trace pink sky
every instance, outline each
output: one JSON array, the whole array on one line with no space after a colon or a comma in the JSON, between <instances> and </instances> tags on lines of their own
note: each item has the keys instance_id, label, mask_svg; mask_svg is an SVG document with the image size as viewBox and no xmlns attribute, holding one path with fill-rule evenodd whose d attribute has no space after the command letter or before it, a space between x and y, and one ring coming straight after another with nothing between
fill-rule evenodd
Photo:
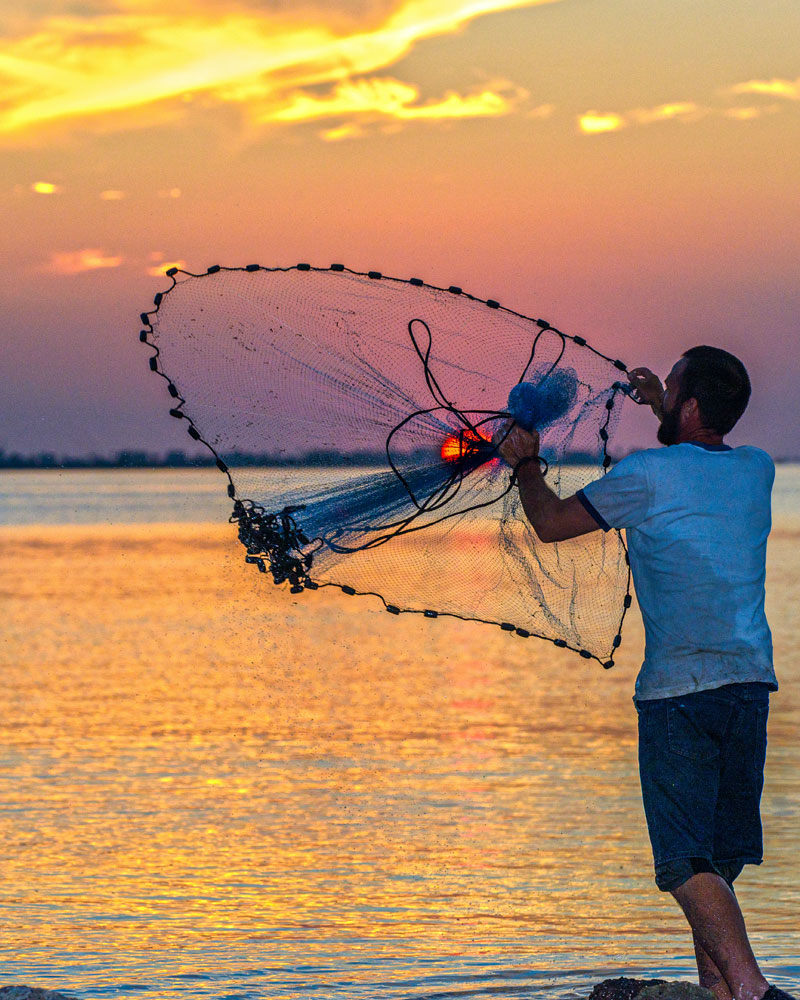
<instances>
[{"instance_id":1,"label":"pink sky","mask_svg":"<svg viewBox=\"0 0 800 1000\"><path fill-rule=\"evenodd\" d=\"M387 0L333 5L320 3L156 4L150 0L102 0L66 8L53 0L28 13L0 14L0 148L4 254L1 448L86 454L133 447L156 451L188 445L184 432L168 416L163 384L147 371L147 352L137 343L138 315L168 283L158 274L173 261L201 271L211 263L284 265L303 260L452 283L558 325L632 365L647 364L664 374L682 349L707 341L741 354L754 379L753 403L733 439L763 445L776 456L800 455L799 422L786 409L797 395L800 115L800 7L790 0L755 6L748 0L710 0L702 5L613 0ZM651 443L652 426L643 420L623 433L619 445Z\"/></svg>"}]
</instances>

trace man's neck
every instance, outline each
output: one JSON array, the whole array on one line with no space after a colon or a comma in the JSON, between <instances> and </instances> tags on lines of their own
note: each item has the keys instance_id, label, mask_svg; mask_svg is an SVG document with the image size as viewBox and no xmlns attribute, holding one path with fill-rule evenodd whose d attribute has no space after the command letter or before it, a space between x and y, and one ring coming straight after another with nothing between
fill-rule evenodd
<instances>
[{"instance_id":1,"label":"man's neck","mask_svg":"<svg viewBox=\"0 0 800 1000\"><path fill-rule=\"evenodd\" d=\"M685 443L692 443L714 445L723 445L723 436L716 432L703 428L694 428L679 433L675 442L676 444Z\"/></svg>"}]
</instances>

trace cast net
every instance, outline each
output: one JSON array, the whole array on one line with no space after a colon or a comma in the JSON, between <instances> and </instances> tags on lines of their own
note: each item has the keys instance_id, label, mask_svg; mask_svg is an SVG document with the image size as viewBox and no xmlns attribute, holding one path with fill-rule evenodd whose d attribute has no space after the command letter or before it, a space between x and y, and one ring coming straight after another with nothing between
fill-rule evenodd
<instances>
[{"instance_id":1,"label":"cast net","mask_svg":"<svg viewBox=\"0 0 800 1000\"><path fill-rule=\"evenodd\" d=\"M212 268L201 276L171 269L172 288L156 296L154 311L144 314L141 339L156 349L149 366L167 379L174 417L188 421L189 435L208 446L227 478L235 522L249 562L296 593L328 586L381 598L387 611L456 616L497 625L522 637L538 636L610 665L630 598L627 554L620 533L599 531L562 543L541 544L524 515L511 469L499 458L490 438L510 417L539 431L548 484L563 497L603 474L610 463L607 447L626 391L619 377L626 366L597 352L581 338L460 290L351 271L338 265L323 269L299 265L288 268Z\"/></svg>"}]
</instances>

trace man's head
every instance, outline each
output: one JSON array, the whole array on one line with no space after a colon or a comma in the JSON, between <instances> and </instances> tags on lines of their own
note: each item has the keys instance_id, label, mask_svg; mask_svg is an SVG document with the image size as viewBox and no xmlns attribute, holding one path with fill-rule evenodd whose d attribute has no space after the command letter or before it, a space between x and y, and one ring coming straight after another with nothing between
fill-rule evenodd
<instances>
[{"instance_id":1,"label":"man's head","mask_svg":"<svg viewBox=\"0 0 800 1000\"><path fill-rule=\"evenodd\" d=\"M751 392L750 380L742 362L732 354L719 348L707 346L698 346L686 351L674 366L666 380L662 421L658 433L658 439L662 444L671 445L680 439L687 440L697 431L705 431L722 437L732 429L746 408Z\"/></svg>"}]
</instances>

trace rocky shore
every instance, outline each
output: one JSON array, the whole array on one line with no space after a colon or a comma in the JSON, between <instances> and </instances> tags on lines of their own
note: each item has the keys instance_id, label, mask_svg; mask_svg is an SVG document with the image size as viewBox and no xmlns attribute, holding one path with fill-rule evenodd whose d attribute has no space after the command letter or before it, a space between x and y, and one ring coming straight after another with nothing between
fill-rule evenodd
<instances>
[{"instance_id":1,"label":"rocky shore","mask_svg":"<svg viewBox=\"0 0 800 1000\"><path fill-rule=\"evenodd\" d=\"M645 980L620 977L621 978L604 980L593 988L588 1000L714 1000L713 994L708 990L688 982L656 979ZM0 1000L76 1000L72 996L54 991L21 985L0 987Z\"/></svg>"}]
</instances>

